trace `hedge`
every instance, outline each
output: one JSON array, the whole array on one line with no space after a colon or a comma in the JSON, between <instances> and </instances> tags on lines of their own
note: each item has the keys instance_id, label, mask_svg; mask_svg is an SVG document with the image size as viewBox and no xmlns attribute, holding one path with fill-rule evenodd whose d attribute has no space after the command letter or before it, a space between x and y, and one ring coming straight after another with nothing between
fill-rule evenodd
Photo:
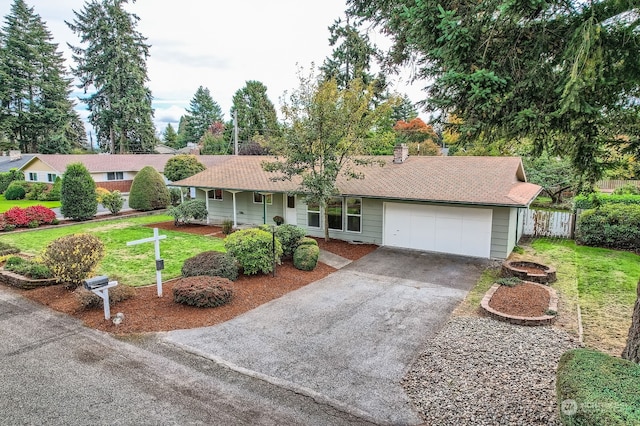
<instances>
[{"instance_id":1,"label":"hedge","mask_svg":"<svg viewBox=\"0 0 640 426\"><path fill-rule=\"evenodd\" d=\"M640 425L640 365L596 351L587 349L575 349L564 353L560 359L557 372L556 391L561 420L564 425Z\"/></svg>"},{"instance_id":2,"label":"hedge","mask_svg":"<svg viewBox=\"0 0 640 426\"><path fill-rule=\"evenodd\" d=\"M640 195L632 195L628 194L620 195L614 195L599 193L595 193L588 195L579 195L574 198L574 210L583 209L591 209L602 205L613 204L625 204L640 205Z\"/></svg>"},{"instance_id":3,"label":"hedge","mask_svg":"<svg viewBox=\"0 0 640 426\"><path fill-rule=\"evenodd\" d=\"M581 214L578 220L576 228L576 242L583 245L635 251L640 249L640 205L612 204L608 204L596 209L587 210Z\"/></svg>"}]
</instances>

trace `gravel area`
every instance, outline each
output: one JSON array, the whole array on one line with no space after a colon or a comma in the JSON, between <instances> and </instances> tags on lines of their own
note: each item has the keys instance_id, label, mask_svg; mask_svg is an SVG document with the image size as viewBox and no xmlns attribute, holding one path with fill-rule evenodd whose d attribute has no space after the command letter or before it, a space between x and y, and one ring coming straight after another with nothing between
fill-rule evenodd
<instances>
[{"instance_id":1,"label":"gravel area","mask_svg":"<svg viewBox=\"0 0 640 426\"><path fill-rule=\"evenodd\" d=\"M577 339L563 331L550 327L528 327L518 326L485 318L467 317L453 317L443 328L419 357L403 380L403 385L411 400L426 424L453 425L560 425L556 411L555 386L555 374L558 361L564 351L578 346Z\"/></svg>"}]
</instances>

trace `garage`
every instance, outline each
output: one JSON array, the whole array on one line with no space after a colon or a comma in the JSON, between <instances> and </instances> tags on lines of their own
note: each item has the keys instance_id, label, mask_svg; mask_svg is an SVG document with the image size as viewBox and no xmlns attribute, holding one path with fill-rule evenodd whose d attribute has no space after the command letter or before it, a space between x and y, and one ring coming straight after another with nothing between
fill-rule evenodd
<instances>
[{"instance_id":1,"label":"garage","mask_svg":"<svg viewBox=\"0 0 640 426\"><path fill-rule=\"evenodd\" d=\"M490 258L492 221L492 210L485 208L458 207L401 203L384 203L384 227L383 244L388 246L406 248L486 258Z\"/></svg>"}]
</instances>

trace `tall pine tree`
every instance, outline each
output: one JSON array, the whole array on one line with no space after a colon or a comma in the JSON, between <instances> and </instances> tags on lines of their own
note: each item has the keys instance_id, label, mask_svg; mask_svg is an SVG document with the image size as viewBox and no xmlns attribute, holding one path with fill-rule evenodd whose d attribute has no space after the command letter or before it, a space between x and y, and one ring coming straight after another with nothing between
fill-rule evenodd
<instances>
[{"instance_id":1,"label":"tall pine tree","mask_svg":"<svg viewBox=\"0 0 640 426\"><path fill-rule=\"evenodd\" d=\"M68 77L63 58L47 27L38 14L22 0L14 0L10 13L5 19L5 25L0 33L0 131L5 135L11 148L17 148L24 152L59 153L69 153L75 147L81 146L84 137L84 129L81 123L79 128L73 108L73 104L69 99L71 81ZM75 126L74 132L69 130Z\"/></svg>"},{"instance_id":2,"label":"tall pine tree","mask_svg":"<svg viewBox=\"0 0 640 426\"><path fill-rule=\"evenodd\" d=\"M278 136L281 132L275 108L273 104L267 96L267 87L262 83L258 81L247 81L245 87L239 90L234 94L231 112L232 117L237 112L237 119L239 130L239 140L242 142L249 142L257 135L261 135L267 140Z\"/></svg>"},{"instance_id":3,"label":"tall pine tree","mask_svg":"<svg viewBox=\"0 0 640 426\"><path fill-rule=\"evenodd\" d=\"M184 131L185 131L184 138L187 143L198 143L212 124L218 122L223 122L223 115L220 106L213 99L208 88L204 88L200 85L190 103L190 107L187 111L188 115Z\"/></svg>"},{"instance_id":4,"label":"tall pine tree","mask_svg":"<svg viewBox=\"0 0 640 426\"><path fill-rule=\"evenodd\" d=\"M89 120L95 128L99 146L104 150L113 153L143 153L152 152L156 143L155 130L153 122L152 95L146 84L148 80L146 61L149 56L149 46L141 33L135 30L139 19L136 15L128 13L123 7L127 0L93 0L86 3L80 12L74 11L75 19L67 24L72 31L80 37L81 46L71 46L77 66L73 71L88 95L84 100L90 112Z\"/></svg>"}]
</instances>

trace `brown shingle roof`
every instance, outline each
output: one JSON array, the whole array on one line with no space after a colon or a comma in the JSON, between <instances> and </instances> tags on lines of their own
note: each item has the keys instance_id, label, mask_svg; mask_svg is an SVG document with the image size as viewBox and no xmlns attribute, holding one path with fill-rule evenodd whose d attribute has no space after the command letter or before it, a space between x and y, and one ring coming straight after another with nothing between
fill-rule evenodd
<instances>
[{"instance_id":1,"label":"brown shingle roof","mask_svg":"<svg viewBox=\"0 0 640 426\"><path fill-rule=\"evenodd\" d=\"M54 154L37 154L36 157L46 164L62 174L70 163L82 163L92 173L124 171L131 171L135 172L139 171L146 166L152 166L158 171L162 173L167 161L173 156L165 154L80 154L76 155ZM210 167L225 161L231 156L202 155L197 157L199 161L207 167Z\"/></svg>"},{"instance_id":2,"label":"brown shingle roof","mask_svg":"<svg viewBox=\"0 0 640 426\"><path fill-rule=\"evenodd\" d=\"M526 206L540 193L541 187L524 181L525 177L520 158L514 157L409 157L403 164L394 164L391 157L375 157L383 161L383 166L373 165L357 167L364 173L364 179L347 179L340 176L337 185L343 195L402 200L413 200L452 203L512 206ZM236 156L189 178L176 182L176 185L246 191L291 192L298 189L297 181L272 181L278 174L264 171L260 165L265 161L275 161L275 157L251 156Z\"/></svg>"}]
</instances>

